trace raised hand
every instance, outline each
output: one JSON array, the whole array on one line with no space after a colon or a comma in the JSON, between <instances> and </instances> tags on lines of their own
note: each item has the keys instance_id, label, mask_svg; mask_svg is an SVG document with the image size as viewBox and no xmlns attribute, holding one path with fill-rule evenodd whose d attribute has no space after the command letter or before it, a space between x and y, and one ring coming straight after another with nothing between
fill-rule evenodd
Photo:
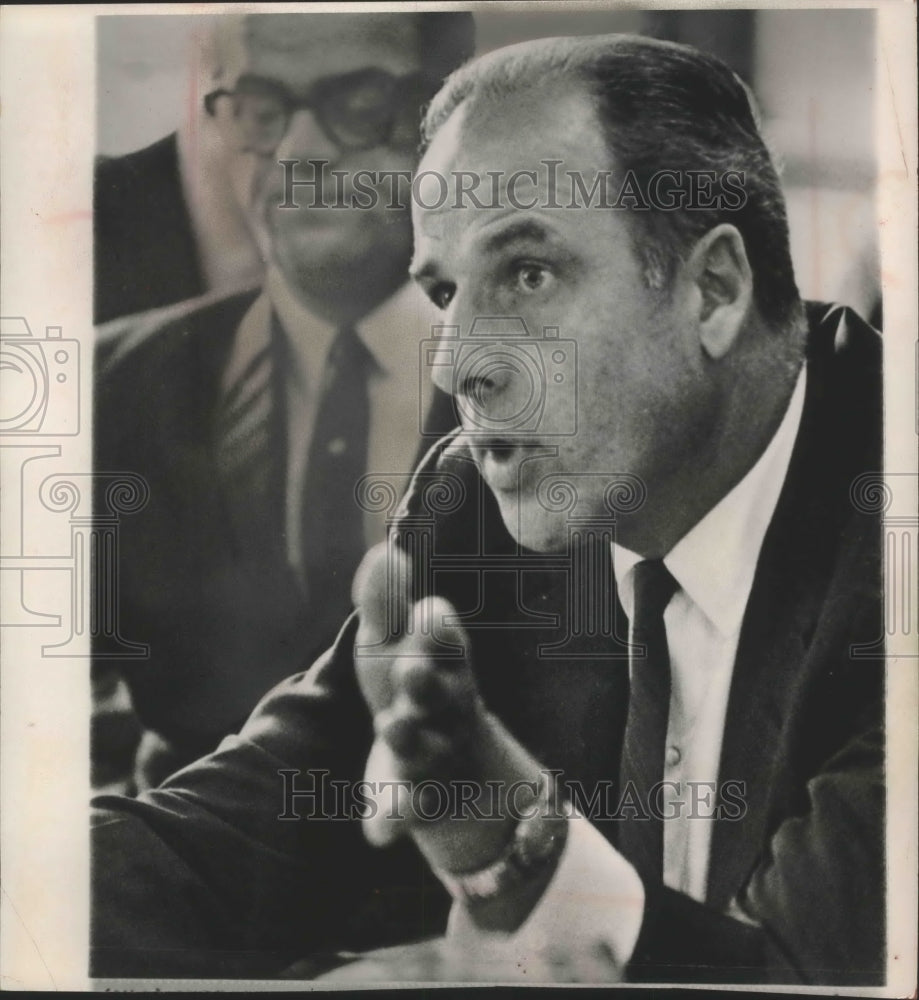
<instances>
[{"instance_id":1,"label":"raised hand","mask_svg":"<svg viewBox=\"0 0 919 1000\"><path fill-rule=\"evenodd\" d=\"M376 547L365 558L355 579L354 596L361 617L355 645L355 661L359 685L374 718L375 739L364 776L378 790L375 814L364 819L364 833L373 844L383 845L408 832L434 867L447 872L472 872L493 862L513 834L515 818L506 807L505 792L516 782L536 783L541 769L482 703L466 653L469 641L461 628L450 623L456 612L445 599L428 595L413 601L410 561L392 541ZM514 806L527 809L527 788L517 788Z\"/></svg>"}]
</instances>

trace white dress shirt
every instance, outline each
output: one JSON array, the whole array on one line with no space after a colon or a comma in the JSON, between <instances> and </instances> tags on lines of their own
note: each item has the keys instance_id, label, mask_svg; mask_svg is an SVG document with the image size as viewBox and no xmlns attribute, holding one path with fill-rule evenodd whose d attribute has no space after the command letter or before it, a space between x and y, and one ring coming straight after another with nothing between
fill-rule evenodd
<instances>
[{"instance_id":1,"label":"white dress shirt","mask_svg":"<svg viewBox=\"0 0 919 1000\"><path fill-rule=\"evenodd\" d=\"M781 424L762 455L747 475L680 540L663 559L679 586L664 613L671 667L671 690L664 780L676 783L664 796L664 884L704 903L717 783L732 776L718 774L727 704L741 627L763 541L786 476L803 409L806 375L802 367ZM644 890L635 870L584 817L570 820L569 836L553 880L532 913L507 944L520 959L541 949L569 945L582 953L596 942L606 945L618 965L624 966L635 947L643 916ZM634 567L643 557L614 544L613 558L619 598L627 615L632 618ZM461 907L453 907L450 933L464 937L475 933ZM701 782L694 789L687 782Z\"/></svg>"},{"instance_id":2,"label":"white dress shirt","mask_svg":"<svg viewBox=\"0 0 919 1000\"><path fill-rule=\"evenodd\" d=\"M368 383L370 414L367 471L386 477L395 476L405 486L421 443L419 417L429 409L433 388L429 379L421 377L419 369L420 341L431 336L432 325L438 321L434 307L417 287L409 282L354 327L376 362ZM337 328L312 314L295 296L278 269L272 265L266 270L265 293L255 303L241 323L224 376L225 387L233 384L234 378L269 340L272 307L287 337L290 364L284 370L287 423L286 541L289 561L296 571L301 571L301 505L310 442L316 420L322 374ZM364 513L364 539L367 547L385 538L387 510Z\"/></svg>"}]
</instances>

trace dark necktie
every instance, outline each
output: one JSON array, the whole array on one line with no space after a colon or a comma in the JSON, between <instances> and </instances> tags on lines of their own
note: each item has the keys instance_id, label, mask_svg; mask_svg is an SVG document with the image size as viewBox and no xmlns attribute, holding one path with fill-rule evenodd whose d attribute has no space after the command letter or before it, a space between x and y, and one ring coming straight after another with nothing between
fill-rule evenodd
<instances>
[{"instance_id":1,"label":"dark necktie","mask_svg":"<svg viewBox=\"0 0 919 1000\"><path fill-rule=\"evenodd\" d=\"M627 795L648 818L627 818L622 820L619 833L619 849L636 868L644 880L661 881L663 868L663 827L661 795L654 789L664 778L665 749L671 685L669 656L663 614L678 585L661 560L645 560L634 567L634 604L631 640L634 646L630 662L630 693L620 772L620 796Z\"/></svg>"},{"instance_id":2,"label":"dark necktie","mask_svg":"<svg viewBox=\"0 0 919 1000\"><path fill-rule=\"evenodd\" d=\"M350 590L352 578L364 552L363 512L355 499L355 485L366 472L369 423L368 377L374 364L373 357L352 328L343 328L331 345L323 376L317 413L309 452L301 510L302 567L313 616L318 629L339 625L350 607Z\"/></svg>"}]
</instances>

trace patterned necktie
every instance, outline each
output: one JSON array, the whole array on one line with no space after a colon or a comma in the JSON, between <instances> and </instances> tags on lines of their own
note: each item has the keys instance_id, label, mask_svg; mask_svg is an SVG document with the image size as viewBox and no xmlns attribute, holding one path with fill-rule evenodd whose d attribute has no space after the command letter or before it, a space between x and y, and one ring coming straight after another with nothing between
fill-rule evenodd
<instances>
[{"instance_id":1,"label":"patterned necktie","mask_svg":"<svg viewBox=\"0 0 919 1000\"><path fill-rule=\"evenodd\" d=\"M308 459L301 509L302 566L312 613L318 630L339 625L350 607L350 591L353 575L365 550L362 510L355 497L355 485L366 472L368 448L369 416L368 377L373 367L373 357L352 328L343 328L332 343L326 363Z\"/></svg>"},{"instance_id":2,"label":"patterned necktie","mask_svg":"<svg viewBox=\"0 0 919 1000\"><path fill-rule=\"evenodd\" d=\"M663 827L661 795L653 790L664 778L665 753L671 684L669 655L663 614L678 585L661 560L645 560L634 567L634 605L631 640L634 645L630 661L630 694L620 772L620 796L627 794L646 818L626 818L621 821L618 846L627 859L632 862L644 880L661 881L663 869Z\"/></svg>"}]
</instances>

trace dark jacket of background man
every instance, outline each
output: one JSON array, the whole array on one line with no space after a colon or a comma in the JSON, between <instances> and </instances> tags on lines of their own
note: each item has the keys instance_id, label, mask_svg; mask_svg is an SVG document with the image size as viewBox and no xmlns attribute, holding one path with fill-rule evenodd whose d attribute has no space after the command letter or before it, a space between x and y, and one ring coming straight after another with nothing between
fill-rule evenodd
<instances>
[{"instance_id":1,"label":"dark jacket of background man","mask_svg":"<svg viewBox=\"0 0 919 1000\"><path fill-rule=\"evenodd\" d=\"M99 157L94 172L94 249L95 277L94 322L99 323L196 297L207 290L195 236L180 178L176 133L172 134L144 148L121 157Z\"/></svg>"},{"instance_id":2,"label":"dark jacket of background man","mask_svg":"<svg viewBox=\"0 0 919 1000\"><path fill-rule=\"evenodd\" d=\"M143 508L120 519L118 534L118 628L121 639L149 646L149 655L135 660L105 640L96 642L97 664L115 664L126 676L141 723L174 744L184 757L175 767L211 750L223 736L240 725L262 695L277 682L308 665L333 639L349 607L325 607L327 595L315 593L309 601L281 547L265 549L258 563L242 557L227 484L220 473L214 417L221 395L220 380L240 325L260 294L256 290L230 296L205 306L189 306L172 318L131 319L110 329L97 349L94 452L97 471L141 473L149 494ZM283 484L288 462L282 390L273 395L274 427L265 458ZM278 539L283 538L285 491L281 485L270 498L270 507L250 510L250 516L272 526ZM451 399L436 390L427 425L430 434L446 433L455 423ZM420 456L427 448L415 411L405 427L394 428ZM411 338L410 315L406 315L404 337ZM101 492L96 510L105 509ZM414 330L416 342L424 331Z\"/></svg>"}]
</instances>

